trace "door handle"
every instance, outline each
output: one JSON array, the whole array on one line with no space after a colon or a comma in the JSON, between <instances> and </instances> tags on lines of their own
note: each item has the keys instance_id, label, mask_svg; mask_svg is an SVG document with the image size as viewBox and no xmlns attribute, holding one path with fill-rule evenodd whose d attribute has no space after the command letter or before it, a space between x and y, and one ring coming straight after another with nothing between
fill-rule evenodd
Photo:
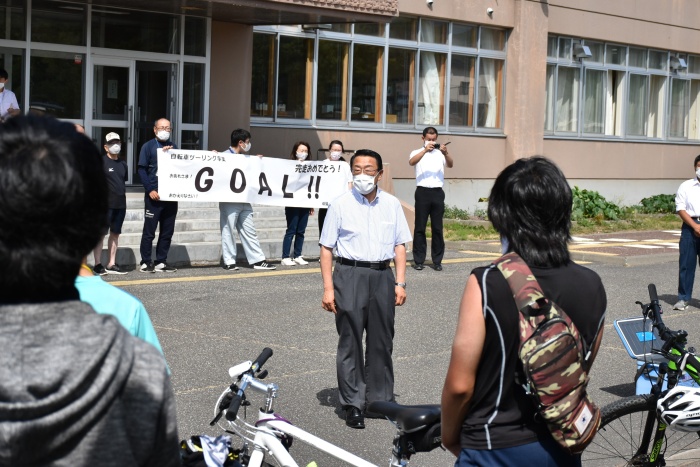
<instances>
[{"instance_id":1,"label":"door handle","mask_svg":"<svg viewBox=\"0 0 700 467\"><path fill-rule=\"evenodd\" d=\"M128 128L127 126L128 135L127 140L129 143L132 142L133 124L133 106L129 106L128 115Z\"/></svg>"}]
</instances>

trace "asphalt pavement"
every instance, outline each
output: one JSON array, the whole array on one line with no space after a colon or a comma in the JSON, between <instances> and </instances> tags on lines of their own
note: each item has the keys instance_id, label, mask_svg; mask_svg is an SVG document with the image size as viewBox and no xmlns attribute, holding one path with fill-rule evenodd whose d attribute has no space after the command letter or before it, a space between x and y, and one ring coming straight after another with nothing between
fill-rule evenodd
<instances>
[{"instance_id":1,"label":"asphalt pavement","mask_svg":"<svg viewBox=\"0 0 700 467\"><path fill-rule=\"evenodd\" d=\"M332 315L321 308L322 283L318 261L312 261L308 266L280 267L275 271L258 271L245 268L228 272L218 267L186 268L173 273L145 274L134 271L125 276L104 276L109 281L141 299L151 315L171 371L177 403L180 438L200 434L221 435L221 431L209 426L218 396L229 385L228 368L256 357L264 346L274 349L274 356L267 362L268 380L280 385L276 411L294 424L379 466L388 465L394 430L387 420L367 420L364 431L346 428L338 402L335 363L337 336ZM627 354L612 326L613 320L641 315L636 300L648 301L647 285L655 282L665 312L664 318L669 328L688 330L690 343L700 342L700 301L693 299L685 312L670 310L676 299L677 273L677 236L672 232L608 234L577 239L571 247L573 259L596 271L602 278L608 297L608 310L602 346L593 368L589 389L594 400L601 406L634 393L635 363ZM396 401L403 404L439 403L462 293L470 271L498 257L498 242L449 243L442 273L428 267L422 271L407 268L407 304L397 309L394 351ZM346 465L296 440L291 450L301 467L315 460L319 467ZM415 456L411 466L451 466L454 460L450 453L437 450ZM252 394L253 409L261 404L260 396ZM630 245L659 246L653 249Z\"/></svg>"}]
</instances>

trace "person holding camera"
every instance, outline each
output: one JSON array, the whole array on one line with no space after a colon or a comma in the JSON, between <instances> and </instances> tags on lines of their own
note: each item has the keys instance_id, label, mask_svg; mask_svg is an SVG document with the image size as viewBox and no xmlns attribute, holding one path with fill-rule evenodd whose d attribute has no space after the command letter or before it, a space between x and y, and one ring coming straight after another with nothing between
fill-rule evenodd
<instances>
[{"instance_id":1,"label":"person holding camera","mask_svg":"<svg viewBox=\"0 0 700 467\"><path fill-rule=\"evenodd\" d=\"M432 237L431 242L431 257L435 271L442 271L441 263L444 253L443 218L445 207L445 195L443 190L445 165L449 168L453 168L453 160L447 150L447 143L441 144L437 142L438 132L434 127L426 127L423 131L422 138L423 144L422 148L412 151L409 157L409 164L415 168L417 187L415 193L415 218L413 252L415 270L422 270L427 248L427 242L425 233L428 219L430 216Z\"/></svg>"}]
</instances>

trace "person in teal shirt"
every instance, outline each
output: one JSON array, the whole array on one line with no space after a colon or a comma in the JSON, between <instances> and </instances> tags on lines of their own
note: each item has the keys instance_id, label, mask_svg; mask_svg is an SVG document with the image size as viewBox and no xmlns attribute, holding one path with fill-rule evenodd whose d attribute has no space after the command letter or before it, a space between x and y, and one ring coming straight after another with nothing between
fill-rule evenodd
<instances>
[{"instance_id":1,"label":"person in teal shirt","mask_svg":"<svg viewBox=\"0 0 700 467\"><path fill-rule=\"evenodd\" d=\"M99 276L95 276L89 267L84 262L74 284L80 295L80 300L89 304L100 314L109 314L115 316L123 327L133 335L151 344L163 354L162 349L147 311L140 300L128 293L106 282Z\"/></svg>"}]
</instances>

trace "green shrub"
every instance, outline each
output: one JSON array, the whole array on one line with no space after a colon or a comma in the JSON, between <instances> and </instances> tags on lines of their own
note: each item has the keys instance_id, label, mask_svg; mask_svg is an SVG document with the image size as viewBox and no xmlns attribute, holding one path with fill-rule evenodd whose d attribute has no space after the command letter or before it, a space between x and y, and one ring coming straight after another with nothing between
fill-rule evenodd
<instances>
[{"instance_id":1,"label":"green shrub","mask_svg":"<svg viewBox=\"0 0 700 467\"><path fill-rule=\"evenodd\" d=\"M455 206L445 206L444 219L458 219L467 220L471 217L468 211L459 208Z\"/></svg>"},{"instance_id":2,"label":"green shrub","mask_svg":"<svg viewBox=\"0 0 700 467\"><path fill-rule=\"evenodd\" d=\"M609 202L601 195L597 192L584 189L582 190L575 186L572 191L573 196L572 217L572 221L579 221L582 219L595 219L599 221L606 220L616 220L621 216L622 212L621 208L613 203Z\"/></svg>"},{"instance_id":3,"label":"green shrub","mask_svg":"<svg viewBox=\"0 0 700 467\"><path fill-rule=\"evenodd\" d=\"M642 199L640 203L641 205L639 212L650 214L657 213L676 213L675 204L675 195L668 194L660 194Z\"/></svg>"}]
</instances>

